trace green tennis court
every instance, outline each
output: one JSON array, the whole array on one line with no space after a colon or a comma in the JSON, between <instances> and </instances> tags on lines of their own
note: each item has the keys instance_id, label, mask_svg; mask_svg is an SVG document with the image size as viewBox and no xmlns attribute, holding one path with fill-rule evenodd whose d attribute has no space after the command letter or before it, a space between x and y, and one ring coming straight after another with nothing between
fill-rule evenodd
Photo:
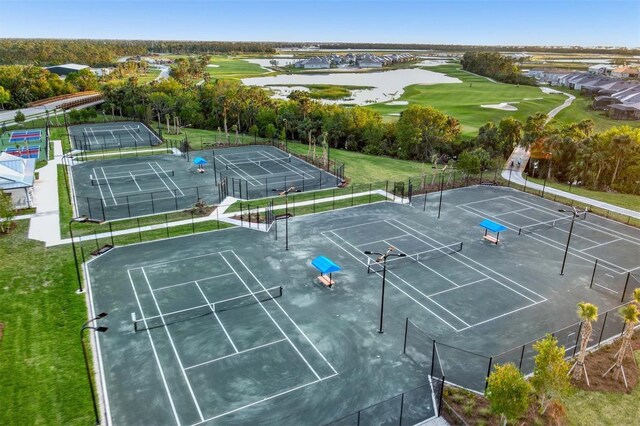
<instances>
[{"instance_id":1,"label":"green tennis court","mask_svg":"<svg viewBox=\"0 0 640 426\"><path fill-rule=\"evenodd\" d=\"M395 424L414 424L435 414L436 406L430 374L435 361L451 383L481 392L488 367L475 361L474 353L491 357L576 322L575 303L587 299L603 311L616 308L621 302L609 292L589 286L596 256L602 254L608 265L637 271L639 258L627 255L629 248L640 254L640 230L589 214L575 223L575 246L570 247L565 275L559 275L567 229L562 225L517 235L520 227L562 218L561 205L506 188L473 187L444 192L441 219L437 219L438 194L414 198L412 206L384 202L289 219L289 248L271 232L237 228L116 248L86 264L92 313L109 312L102 322L110 331L98 335L98 355L107 416L113 424L330 424ZM337 283L329 289L320 283L310 261L321 255L328 256L343 269L332 277ZM408 255L387 265L384 302L384 333L380 333L382 272L374 254L390 247ZM479 223L485 217L507 226L497 245L485 241ZM558 337L570 355L577 340L576 333L559 333ZM441 348L435 357L427 340L436 339ZM530 354L524 354L524 367L530 366ZM617 326L602 331L606 338Z\"/></svg>"}]
</instances>

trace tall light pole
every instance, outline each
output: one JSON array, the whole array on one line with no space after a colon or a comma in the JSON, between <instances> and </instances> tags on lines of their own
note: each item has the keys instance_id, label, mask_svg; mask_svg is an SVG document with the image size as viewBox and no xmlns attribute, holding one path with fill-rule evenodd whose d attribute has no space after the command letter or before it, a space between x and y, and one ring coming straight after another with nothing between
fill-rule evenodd
<instances>
[{"instance_id":1,"label":"tall light pole","mask_svg":"<svg viewBox=\"0 0 640 426\"><path fill-rule=\"evenodd\" d=\"M378 264L381 260L383 264L382 283L380 313L379 328L378 333L383 334L383 324L384 308L386 277L386 262L388 257L404 257L407 255L404 253L392 253L396 247L390 246L384 254L377 252L365 251L364 254L369 255L373 254L380 256L375 260Z\"/></svg>"},{"instance_id":2,"label":"tall light pole","mask_svg":"<svg viewBox=\"0 0 640 426\"><path fill-rule=\"evenodd\" d=\"M95 321L105 317L108 315L106 312L102 312L92 319L86 322L82 327L80 331L80 339L83 351L84 358L86 369L87 376L90 388L92 399L95 418L95 424L100 426L100 421L93 383L91 372L89 365L88 356L86 348L83 337L83 332L88 329L96 331L102 333L107 331L109 327L95 327L89 324Z\"/></svg>"},{"instance_id":3,"label":"tall light pole","mask_svg":"<svg viewBox=\"0 0 640 426\"><path fill-rule=\"evenodd\" d=\"M571 210L560 209L557 211L562 212L568 212L572 214L570 228L565 249L560 275L564 275L564 270L567 257L574 224L575 219L578 215L579 213L575 207Z\"/></svg>"}]
</instances>

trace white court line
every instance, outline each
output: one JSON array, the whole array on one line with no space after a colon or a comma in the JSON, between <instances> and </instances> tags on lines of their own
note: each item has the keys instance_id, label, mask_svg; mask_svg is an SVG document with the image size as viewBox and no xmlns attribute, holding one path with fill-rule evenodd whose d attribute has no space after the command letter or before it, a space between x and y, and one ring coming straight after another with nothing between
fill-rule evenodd
<instances>
[{"instance_id":1,"label":"white court line","mask_svg":"<svg viewBox=\"0 0 640 426\"><path fill-rule=\"evenodd\" d=\"M404 290L399 287L387 278L386 282L391 285L407 297L413 301L442 322L457 332L459 330L439 315L409 294ZM369 265L343 247L343 245L336 243L333 239L326 235L326 233L330 233L341 240L348 245L354 248L354 246L333 231L321 232L322 235L339 248L365 266ZM407 285L424 296L427 300L432 301L426 295L413 287L413 286L407 283ZM381 276L380 272L373 271L376 275ZM454 315L456 319L458 318ZM400 278L401 281L404 281Z\"/></svg>"},{"instance_id":2,"label":"white court line","mask_svg":"<svg viewBox=\"0 0 640 426\"><path fill-rule=\"evenodd\" d=\"M495 217L509 214L513 214L518 213L522 211L532 210L531 206L526 208L524 208L506 212L504 213L498 213L494 214Z\"/></svg>"},{"instance_id":3,"label":"white court line","mask_svg":"<svg viewBox=\"0 0 640 426\"><path fill-rule=\"evenodd\" d=\"M101 169L103 175L108 188L112 198L115 206L119 205L118 204L114 194L111 187L103 167L99 168Z\"/></svg>"},{"instance_id":4,"label":"white court line","mask_svg":"<svg viewBox=\"0 0 640 426\"><path fill-rule=\"evenodd\" d=\"M444 279L452 284L456 287L460 286L452 280L435 270L424 263L419 261L418 261L414 263L416 263L421 266L429 270ZM423 242L422 241L414 236L411 236L421 242ZM399 250L407 254L411 254L405 251L401 250ZM450 256L452 255L450 254L444 253L445 255ZM428 246L432 247L434 246L430 245ZM391 245L390 243L387 244Z\"/></svg>"},{"instance_id":5,"label":"white court line","mask_svg":"<svg viewBox=\"0 0 640 426\"><path fill-rule=\"evenodd\" d=\"M538 233L528 234L522 236L531 238L548 246L564 252L565 248L563 244L559 242ZM463 210L480 217L493 217L493 215L474 208L467 205L465 208L460 208ZM580 256L576 250L571 247L568 253L591 264L596 257L587 253L581 253L591 258ZM605 263L623 271L627 270L607 260L599 259L603 262L599 266L614 272L621 273L613 269L604 264ZM505 220L501 220L502 224L508 225L518 230L518 226ZM472 211L476 209L476 212ZM551 240L551 243L547 242ZM515 231L510 228L510 230Z\"/></svg>"},{"instance_id":6,"label":"white court line","mask_svg":"<svg viewBox=\"0 0 640 426\"><path fill-rule=\"evenodd\" d=\"M615 230L592 222L586 221L578 221L574 222L580 227L581 226L586 228L603 234L607 236L611 236L611 234L617 234L621 238L628 241L633 244L640 245L640 239L636 238ZM519 199L510 197L513 201L517 203L525 206L532 205L529 201ZM549 208L539 206L535 206L536 210L553 212L553 210ZM605 219L610 220L610 219L599 217L601 216L593 215L601 219ZM614 222L619 225L629 226L618 222Z\"/></svg>"},{"instance_id":7,"label":"white court line","mask_svg":"<svg viewBox=\"0 0 640 426\"><path fill-rule=\"evenodd\" d=\"M582 252L596 248L602 246L617 242L623 240L622 238L616 238L616 239L606 242L594 245L584 249L578 250L578 251Z\"/></svg>"},{"instance_id":8,"label":"white court line","mask_svg":"<svg viewBox=\"0 0 640 426\"><path fill-rule=\"evenodd\" d=\"M133 181L137 187L139 191L142 191L136 180L136 179L132 172L129 172L130 176L132 177Z\"/></svg>"},{"instance_id":9,"label":"white court line","mask_svg":"<svg viewBox=\"0 0 640 426\"><path fill-rule=\"evenodd\" d=\"M185 195L178 185L175 182L172 177L168 174L166 170L164 170L160 164L157 161L153 163L159 168L160 172L160 173L164 174L164 175L183 196L185 196ZM154 167L153 170L157 174L158 174L155 169Z\"/></svg>"},{"instance_id":10,"label":"white court line","mask_svg":"<svg viewBox=\"0 0 640 426\"><path fill-rule=\"evenodd\" d=\"M162 173L166 176L163 176L168 179L173 185L181 194L183 196L185 195L168 174L157 162L154 162L158 167L160 169L160 173L159 173L151 163L148 163L149 165L169 191L174 195L174 199L177 194L177 193L168 186L161 175L160 175L161 172Z\"/></svg>"},{"instance_id":11,"label":"white court line","mask_svg":"<svg viewBox=\"0 0 640 426\"><path fill-rule=\"evenodd\" d=\"M471 202L460 204L456 206L465 206L473 204L482 203L484 203L488 201L492 201L502 199L508 199L512 197L509 195L503 195L505 196L500 196Z\"/></svg>"},{"instance_id":12,"label":"white court line","mask_svg":"<svg viewBox=\"0 0 640 426\"><path fill-rule=\"evenodd\" d=\"M157 291L162 290L169 288L186 285L194 283L196 280L192 280L192 281L183 282L176 284L161 287L153 289L153 291ZM227 273L203 278L199 278L197 281L201 281L206 280L218 278L231 275L236 275L232 272Z\"/></svg>"},{"instance_id":13,"label":"white court line","mask_svg":"<svg viewBox=\"0 0 640 426\"><path fill-rule=\"evenodd\" d=\"M92 168L92 173L97 183L97 184L100 194L102 200L105 201L104 193L103 192L101 186L100 181L97 175L97 172L95 168Z\"/></svg>"},{"instance_id":14,"label":"white court line","mask_svg":"<svg viewBox=\"0 0 640 426\"><path fill-rule=\"evenodd\" d=\"M412 236L408 234L403 234L403 235L392 237L381 240L374 241L358 244L354 245L357 247L360 247L365 245L369 245L376 244L382 242L388 242L386 241L391 240L398 239L403 237Z\"/></svg>"},{"instance_id":15,"label":"white court line","mask_svg":"<svg viewBox=\"0 0 640 426\"><path fill-rule=\"evenodd\" d=\"M305 172L305 171L298 167L290 164L291 163L282 163L281 165L285 168L300 176L304 179L316 179L312 175ZM280 159L280 158L271 153L264 151L260 151L260 153L268 158L273 159Z\"/></svg>"},{"instance_id":16,"label":"white court line","mask_svg":"<svg viewBox=\"0 0 640 426\"><path fill-rule=\"evenodd\" d=\"M518 215L526 218L535 221L535 223L529 225L525 225L524 227L533 226L541 224L546 223L546 221L540 221L534 218L525 215L520 213L515 213ZM594 244L598 244L598 242L582 236L578 232L574 233L573 232L573 236L583 239ZM551 229L557 230L566 234L570 232L554 225ZM565 219L566 217L561 216L556 219ZM569 224L572 221L568 220L565 223ZM576 222L574 219L574 223Z\"/></svg>"},{"instance_id":17,"label":"white court line","mask_svg":"<svg viewBox=\"0 0 640 426\"><path fill-rule=\"evenodd\" d=\"M232 172L237 175L239 179L246 180L251 186L259 186L262 184L258 180L251 175L244 171L240 169L227 169L227 166L234 164L226 158L224 154L217 154L214 159L214 161L218 161L224 165L226 172ZM254 183L256 181L257 185Z\"/></svg>"},{"instance_id":18,"label":"white court line","mask_svg":"<svg viewBox=\"0 0 640 426\"><path fill-rule=\"evenodd\" d=\"M278 397L297 390L316 384L333 377L339 374L335 373L331 375L321 379L315 380L299 386L281 392L262 399L228 411L218 415L205 419L200 422L195 423L191 426L199 425L203 423L208 422L233 413L253 406L258 404Z\"/></svg>"},{"instance_id":19,"label":"white court line","mask_svg":"<svg viewBox=\"0 0 640 426\"><path fill-rule=\"evenodd\" d=\"M460 318L455 314L448 309L429 297L427 294L417 288L406 280L387 268L386 274L392 275L405 284L437 306L465 325L467 326L470 325ZM334 233L333 234L342 239L344 242L357 250L357 248L343 238L338 235ZM450 280L439 274L437 274L444 278L448 281L457 286L457 285ZM374 271L374 272L380 276L380 271ZM386 281L388 282L388 278Z\"/></svg>"},{"instance_id":20,"label":"white court line","mask_svg":"<svg viewBox=\"0 0 640 426\"><path fill-rule=\"evenodd\" d=\"M318 349L308 337L288 314L276 299L272 299L281 311L289 320L307 341L315 350L336 375L337 371L325 357ZM265 290L268 290L263 284L253 273L239 257L233 250L230 251L249 273L260 286Z\"/></svg>"},{"instance_id":21,"label":"white court line","mask_svg":"<svg viewBox=\"0 0 640 426\"><path fill-rule=\"evenodd\" d=\"M158 354L152 337L149 328L147 327L146 320L144 320L145 323L146 333L149 339L151 346L161 377L163 383L168 397L173 414L177 424L180 425L181 423L174 404L171 392L170 392ZM127 271L129 278L134 294L136 301L142 317L145 317L143 309L130 273L130 270Z\"/></svg>"},{"instance_id":22,"label":"white court line","mask_svg":"<svg viewBox=\"0 0 640 426\"><path fill-rule=\"evenodd\" d=\"M239 352L236 346L227 331L223 324L219 318L213 306L204 293L201 288L197 281L193 281L195 282L197 288L203 297L208 306L209 307L218 323L221 327L224 333L231 344L236 354Z\"/></svg>"},{"instance_id":23,"label":"white court line","mask_svg":"<svg viewBox=\"0 0 640 426\"><path fill-rule=\"evenodd\" d=\"M246 288L253 296L263 310L269 317L274 324L286 339L294 350L297 352L300 357L305 363L310 370L316 377L319 381L321 378L302 354L298 349L293 343L288 336L272 316L266 309L263 304L255 295L250 288L242 278L233 267L221 253L220 256L225 262L236 274L242 283ZM233 251L230 252L233 253ZM275 301L275 299L272 300Z\"/></svg>"},{"instance_id":24,"label":"white court line","mask_svg":"<svg viewBox=\"0 0 640 426\"><path fill-rule=\"evenodd\" d=\"M165 332L173 349L176 360L180 368L180 370L187 385L188 389L198 413L201 420L205 419L204 418L198 402L196 398L192 388L188 377L184 369L184 367L165 321L164 316L159 317L163 323ZM153 300L157 310L160 315L162 315L162 312L160 308L152 288L145 272L144 267L140 268L143 275L150 291Z\"/></svg>"},{"instance_id":25,"label":"white court line","mask_svg":"<svg viewBox=\"0 0 640 426\"><path fill-rule=\"evenodd\" d=\"M546 301L547 299L539 294L508 278L503 275L496 272L461 253L457 251L457 256L449 256L454 260L462 264L508 289L532 302L536 302L536 301L490 276L457 258L462 257L484 268L501 277L506 279L526 291ZM440 242L429 236L395 219L390 219L410 229L414 232L421 235L437 244L440 244ZM425 244L430 245L426 241L422 240Z\"/></svg>"},{"instance_id":26,"label":"white court line","mask_svg":"<svg viewBox=\"0 0 640 426\"><path fill-rule=\"evenodd\" d=\"M371 225L383 222L386 222L385 218L380 220L377 220L369 222L357 224L339 228L335 228L324 232L331 232L340 231L342 230L355 228L363 226Z\"/></svg>"},{"instance_id":27,"label":"white court line","mask_svg":"<svg viewBox=\"0 0 640 426\"><path fill-rule=\"evenodd\" d=\"M510 315L517 312L522 310L527 309L541 303L544 303L544 301L539 301L541 302L534 302L528 305L522 307L502 314L477 323L465 328L461 329L461 331L467 330L486 323L508 315Z\"/></svg>"},{"instance_id":28,"label":"white court line","mask_svg":"<svg viewBox=\"0 0 640 426\"><path fill-rule=\"evenodd\" d=\"M429 294L429 298L443 293L449 292L453 290L457 290L457 289L475 284L476 284L483 281L489 280L490 279L486 277L469 283L459 285L454 288L452 288Z\"/></svg>"},{"instance_id":29,"label":"white court line","mask_svg":"<svg viewBox=\"0 0 640 426\"><path fill-rule=\"evenodd\" d=\"M183 262L187 260L195 259L210 256L214 256L219 254L222 253L230 251L231 250L226 250L222 251L219 251L196 255L184 258L173 260L155 263L154 264L143 266L146 268L156 267L158 266L170 264L170 263Z\"/></svg>"},{"instance_id":30,"label":"white court line","mask_svg":"<svg viewBox=\"0 0 640 426\"><path fill-rule=\"evenodd\" d=\"M275 344L286 341L286 339L285 338L274 341L237 352L233 354L226 355L213 359L202 362L191 366L185 367L185 370L187 370L199 367L213 363L227 358L232 357L253 351L259 349Z\"/></svg>"}]
</instances>

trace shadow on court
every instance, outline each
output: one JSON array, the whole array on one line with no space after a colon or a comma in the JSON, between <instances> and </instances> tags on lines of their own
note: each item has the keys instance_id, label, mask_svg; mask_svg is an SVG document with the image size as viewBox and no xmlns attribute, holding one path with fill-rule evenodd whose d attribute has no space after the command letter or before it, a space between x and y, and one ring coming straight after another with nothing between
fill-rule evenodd
<instances>
[{"instance_id":1,"label":"shadow on court","mask_svg":"<svg viewBox=\"0 0 640 426\"><path fill-rule=\"evenodd\" d=\"M588 288L594 263L593 246L577 246L569 252L564 276L559 275L564 250L561 227L518 236L518 228L555 215L560 205L505 188L474 187L445 192L439 221L437 196L414 200L415 207L385 202L289 219L289 252L273 234L238 228L117 248L88 263L90 295L95 312L107 311L109 332L98 335L112 422L116 424L325 424L341 418L337 424L353 424L360 409L366 424L397 424L399 410L403 410L403 423L412 424L435 414L428 376L432 371L456 384L482 392L488 359L575 322L575 303L584 300L597 304L602 311L616 307L620 302L606 292ZM609 242L608 262L627 263L625 249L640 247L640 231L589 214L573 231L597 244ZM382 271L366 251L383 252L391 245L411 256L390 264L387 272L383 332L378 334ZM330 290L320 284L310 262L318 255L328 256L344 269L333 277L336 283ZM478 224L485 217L507 225L498 245L487 243ZM575 336L563 335L563 343L569 344ZM417 387L421 391L398 396Z\"/></svg>"}]
</instances>

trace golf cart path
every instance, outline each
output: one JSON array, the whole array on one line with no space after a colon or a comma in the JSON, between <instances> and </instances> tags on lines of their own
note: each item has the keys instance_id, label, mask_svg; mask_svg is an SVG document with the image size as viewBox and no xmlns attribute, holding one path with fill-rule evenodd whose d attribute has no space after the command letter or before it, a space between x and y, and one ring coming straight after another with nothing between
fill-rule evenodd
<instances>
[{"instance_id":1,"label":"golf cart path","mask_svg":"<svg viewBox=\"0 0 640 426\"><path fill-rule=\"evenodd\" d=\"M575 194L546 186L544 191L546 192L576 201L587 206L591 206L600 208L624 215L632 217L636 219L640 219L640 212ZM525 178L521 175L529 159L529 152L524 148L518 145L514 150L507 162L504 169L501 174L503 178L520 185L525 186ZM526 181L527 187L539 190L543 190L543 185L538 184L530 181ZM516 164L521 157L521 165ZM510 168L512 161L514 166Z\"/></svg>"}]
</instances>

